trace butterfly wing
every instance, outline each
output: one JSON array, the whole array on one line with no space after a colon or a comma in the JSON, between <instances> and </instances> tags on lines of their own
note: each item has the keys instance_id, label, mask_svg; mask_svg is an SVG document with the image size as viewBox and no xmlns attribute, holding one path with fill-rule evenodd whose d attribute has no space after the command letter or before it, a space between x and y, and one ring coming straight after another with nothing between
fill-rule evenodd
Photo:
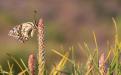
<instances>
[{"instance_id":1,"label":"butterfly wing","mask_svg":"<svg viewBox=\"0 0 121 75\"><path fill-rule=\"evenodd\" d=\"M22 26L22 30L21 31L24 37L27 38L31 38L32 37L31 34L32 31L35 30L34 25L32 22L25 22L27 23L23 23Z\"/></svg>"},{"instance_id":2,"label":"butterfly wing","mask_svg":"<svg viewBox=\"0 0 121 75\"><path fill-rule=\"evenodd\" d=\"M14 28L10 30L8 35L14 37L15 39L19 39L21 36L21 32L20 31L22 27L22 25L17 25L19 26L12 27Z\"/></svg>"},{"instance_id":3,"label":"butterfly wing","mask_svg":"<svg viewBox=\"0 0 121 75\"><path fill-rule=\"evenodd\" d=\"M35 30L34 25L32 22L27 22L20 25L16 25L18 26L12 27L14 28L10 30L8 35L13 37L21 42L27 41L30 37L31 38L34 33Z\"/></svg>"}]
</instances>

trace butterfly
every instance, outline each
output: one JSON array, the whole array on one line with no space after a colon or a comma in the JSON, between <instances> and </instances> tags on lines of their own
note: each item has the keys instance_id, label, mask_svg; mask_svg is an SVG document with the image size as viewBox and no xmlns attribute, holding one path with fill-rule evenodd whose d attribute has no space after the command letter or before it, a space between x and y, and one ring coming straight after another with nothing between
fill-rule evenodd
<instances>
[{"instance_id":1,"label":"butterfly","mask_svg":"<svg viewBox=\"0 0 121 75\"><path fill-rule=\"evenodd\" d=\"M34 23L32 22L25 22L27 23L23 23L18 25L14 27L9 31L8 35L14 38L23 43L24 42L28 40L32 37L33 37L34 33L35 33L36 27Z\"/></svg>"}]
</instances>

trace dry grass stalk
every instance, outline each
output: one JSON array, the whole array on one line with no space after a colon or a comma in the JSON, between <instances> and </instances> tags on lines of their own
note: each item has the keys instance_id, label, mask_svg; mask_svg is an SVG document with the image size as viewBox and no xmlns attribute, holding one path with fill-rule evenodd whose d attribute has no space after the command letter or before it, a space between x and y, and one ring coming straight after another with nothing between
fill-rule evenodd
<instances>
[{"instance_id":1,"label":"dry grass stalk","mask_svg":"<svg viewBox=\"0 0 121 75\"><path fill-rule=\"evenodd\" d=\"M45 47L44 42L44 26L43 19L40 19L38 23L38 68L39 72L38 70L38 75L44 75L45 69L45 54L44 45Z\"/></svg>"},{"instance_id":2,"label":"dry grass stalk","mask_svg":"<svg viewBox=\"0 0 121 75\"><path fill-rule=\"evenodd\" d=\"M106 70L105 59L105 55L106 54L102 53L99 60L99 71L101 75L106 75Z\"/></svg>"},{"instance_id":3,"label":"dry grass stalk","mask_svg":"<svg viewBox=\"0 0 121 75\"><path fill-rule=\"evenodd\" d=\"M34 53L32 53L29 55L28 62L28 67L31 74L31 75L35 75L35 57Z\"/></svg>"}]
</instances>

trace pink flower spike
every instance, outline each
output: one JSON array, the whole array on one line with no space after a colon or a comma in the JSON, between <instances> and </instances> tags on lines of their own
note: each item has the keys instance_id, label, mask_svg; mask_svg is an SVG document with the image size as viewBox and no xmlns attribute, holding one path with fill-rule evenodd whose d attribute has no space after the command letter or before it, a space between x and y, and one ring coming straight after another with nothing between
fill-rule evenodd
<instances>
[{"instance_id":1,"label":"pink flower spike","mask_svg":"<svg viewBox=\"0 0 121 75\"><path fill-rule=\"evenodd\" d=\"M28 62L28 68L31 74L31 75L35 75L35 57L34 53L32 53L29 55Z\"/></svg>"},{"instance_id":2,"label":"pink flower spike","mask_svg":"<svg viewBox=\"0 0 121 75\"><path fill-rule=\"evenodd\" d=\"M102 53L99 60L99 70L101 74L102 75L106 75L106 68L105 59L105 55L106 54Z\"/></svg>"}]
</instances>

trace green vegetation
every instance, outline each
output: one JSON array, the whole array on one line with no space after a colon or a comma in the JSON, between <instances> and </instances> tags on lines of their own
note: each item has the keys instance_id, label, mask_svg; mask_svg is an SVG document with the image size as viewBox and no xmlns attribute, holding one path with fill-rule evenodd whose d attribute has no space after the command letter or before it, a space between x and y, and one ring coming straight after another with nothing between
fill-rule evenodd
<instances>
[{"instance_id":1,"label":"green vegetation","mask_svg":"<svg viewBox=\"0 0 121 75\"><path fill-rule=\"evenodd\" d=\"M107 52L102 52L102 54L99 50L98 43L96 39L96 34L93 32L95 47L93 50L93 51L91 51L92 49L89 48L86 42L84 42L84 47L80 44L79 43L79 48L82 50L86 51L88 59L87 60L85 63L82 63L80 59L80 62L77 62L75 58L75 50L72 46L69 51L63 53L56 51L58 50L52 49L52 52L56 53L57 55L61 57L61 60L54 65L51 66L53 66L49 72L48 69L44 68L46 69L46 75L121 75L121 41L119 39L117 25L115 20L113 17L113 21L115 28L115 36L114 43L113 45L108 42L107 48ZM37 75L37 71L38 72L36 68L34 68L34 74L32 74L29 66L29 69L26 63L21 59L23 58L16 58L13 56L9 54L7 55L15 62L13 63L7 60L8 66L8 70L4 70L2 66L0 66L0 73L3 75L33 75ZM14 64L17 64L16 68L19 68L19 72L16 73L14 68ZM33 57L29 60L33 59L33 61L35 61ZM33 65L34 67L37 66L36 67L39 65Z\"/></svg>"}]
</instances>

